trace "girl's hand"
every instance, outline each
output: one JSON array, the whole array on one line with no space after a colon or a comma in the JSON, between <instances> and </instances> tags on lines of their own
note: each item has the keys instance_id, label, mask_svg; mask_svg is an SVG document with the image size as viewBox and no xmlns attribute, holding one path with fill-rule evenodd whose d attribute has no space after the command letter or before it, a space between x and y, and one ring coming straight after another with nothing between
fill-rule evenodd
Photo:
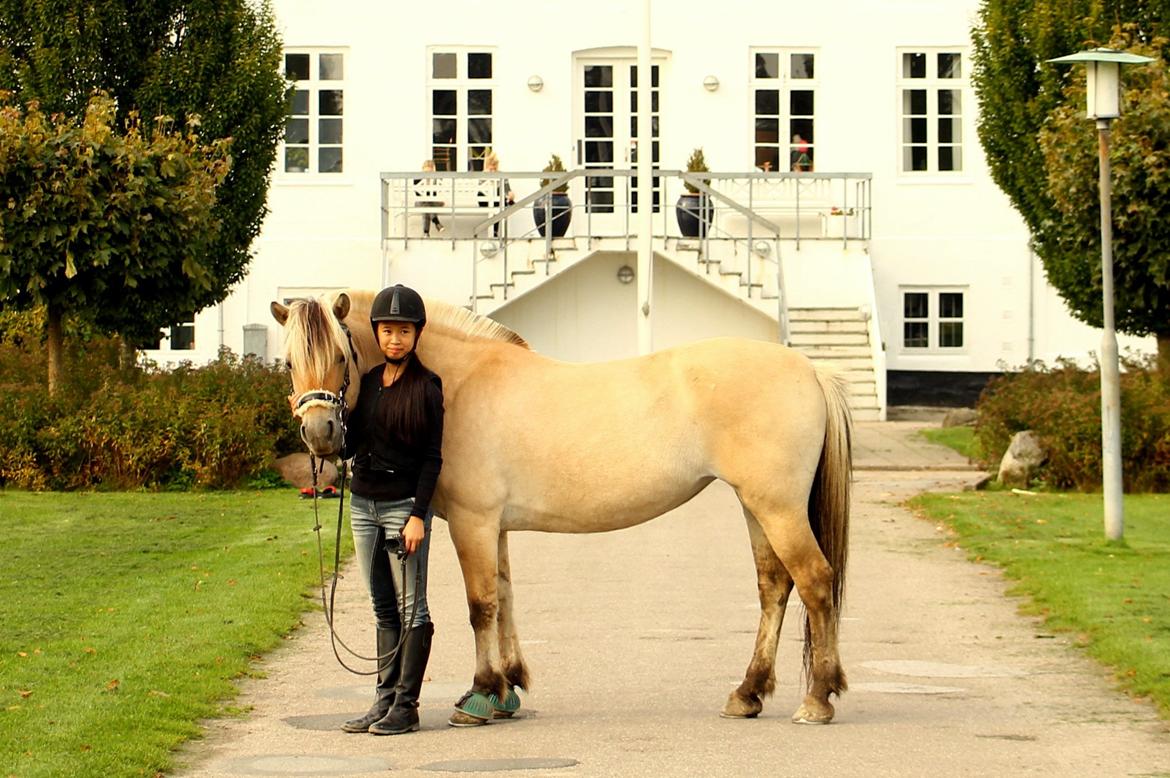
<instances>
[{"instance_id":1,"label":"girl's hand","mask_svg":"<svg viewBox=\"0 0 1170 778\"><path fill-rule=\"evenodd\" d=\"M425 525L421 518L412 515L409 519L402 532L406 549L409 554L413 554L419 547L425 536Z\"/></svg>"}]
</instances>

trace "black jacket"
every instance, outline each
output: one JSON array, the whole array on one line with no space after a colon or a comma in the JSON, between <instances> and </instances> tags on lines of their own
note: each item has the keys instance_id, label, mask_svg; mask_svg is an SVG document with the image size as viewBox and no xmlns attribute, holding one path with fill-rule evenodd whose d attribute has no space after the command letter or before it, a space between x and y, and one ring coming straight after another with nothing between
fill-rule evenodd
<instances>
[{"instance_id":1,"label":"black jacket","mask_svg":"<svg viewBox=\"0 0 1170 778\"><path fill-rule=\"evenodd\" d=\"M399 500L411 497L416 501L411 515L426 517L442 465L441 448L444 412L441 379L427 370L426 395L427 427L420 440L412 447L390 432L385 421L390 404L394 402L396 386L382 387L385 363L372 369L362 377L358 402L348 419L342 459L353 457L354 476L351 487L353 493L368 499L383 500Z\"/></svg>"}]
</instances>

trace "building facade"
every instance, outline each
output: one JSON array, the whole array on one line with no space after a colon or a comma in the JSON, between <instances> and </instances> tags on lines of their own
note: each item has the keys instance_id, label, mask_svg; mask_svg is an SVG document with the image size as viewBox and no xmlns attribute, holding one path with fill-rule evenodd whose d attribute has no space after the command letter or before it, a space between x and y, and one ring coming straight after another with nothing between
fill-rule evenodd
<instances>
[{"instance_id":1,"label":"building facade","mask_svg":"<svg viewBox=\"0 0 1170 778\"><path fill-rule=\"evenodd\" d=\"M977 105L972 87L970 31L977 0L851 0L819 5L732 0L717 5L657 0L652 11L651 127L656 190L640 201L653 207L652 338L655 349L721 333L788 342L849 373L862 417L883 417L891 386L945 387L1036 359L1085 358L1098 347L1099 333L1073 320L1042 274L1023 223L991 180L976 134ZM540 352L572 361L634 356L640 303L633 285L639 193L632 171L639 144L637 50L643 4L616 0L547 3L536 7L454 0L437 9L362 1L322 6L302 0L277 0L275 7L286 49L285 68L296 89L269 196L269 212L249 275L222 305L205 311L150 356L160 362L210 359L221 345L276 358L280 332L268 314L268 302L347 287L377 288L396 281L491 316L518 330ZM564 237L543 235L533 217L562 218L543 197L563 174L572 218ZM682 172L697 147L710 168L692 205L679 204L689 181ZM541 173L554 153L564 162L565 174ZM501 174L483 171L489 149L499 157ZM698 235L679 224L679 209L699 222ZM1123 339L1122 345L1151 350L1150 341Z\"/></svg>"}]
</instances>

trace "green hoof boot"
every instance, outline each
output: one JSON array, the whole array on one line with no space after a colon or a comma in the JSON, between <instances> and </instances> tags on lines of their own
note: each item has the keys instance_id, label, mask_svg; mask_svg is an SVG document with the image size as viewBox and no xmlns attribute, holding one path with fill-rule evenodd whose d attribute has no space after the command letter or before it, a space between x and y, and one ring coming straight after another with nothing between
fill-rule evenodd
<instances>
[{"instance_id":1,"label":"green hoof boot","mask_svg":"<svg viewBox=\"0 0 1170 778\"><path fill-rule=\"evenodd\" d=\"M488 699L493 707L493 718L498 719L511 718L516 711L521 707L521 701L518 695L512 687L510 686L502 704L495 693L488 695Z\"/></svg>"},{"instance_id":2,"label":"green hoof boot","mask_svg":"<svg viewBox=\"0 0 1170 778\"><path fill-rule=\"evenodd\" d=\"M473 690L464 694L455 705L455 713L449 718L448 725L455 727L471 727L483 725L492 717L495 709L492 702L487 696Z\"/></svg>"}]
</instances>

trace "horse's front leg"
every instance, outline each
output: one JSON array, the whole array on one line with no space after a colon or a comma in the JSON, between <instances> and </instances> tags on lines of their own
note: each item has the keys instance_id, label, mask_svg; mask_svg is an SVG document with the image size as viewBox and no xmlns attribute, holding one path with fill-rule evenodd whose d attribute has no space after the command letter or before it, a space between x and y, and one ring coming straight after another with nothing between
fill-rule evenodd
<instances>
[{"instance_id":1,"label":"horse's front leg","mask_svg":"<svg viewBox=\"0 0 1170 778\"><path fill-rule=\"evenodd\" d=\"M508 684L502 669L497 621L499 610L498 570L499 516L455 514L448 517L450 532L459 560L464 580L471 624L475 635L476 665L472 688L456 705L456 711L448 722L453 726L476 726L491 718L495 712L491 694L497 701L506 699Z\"/></svg>"}]
</instances>

